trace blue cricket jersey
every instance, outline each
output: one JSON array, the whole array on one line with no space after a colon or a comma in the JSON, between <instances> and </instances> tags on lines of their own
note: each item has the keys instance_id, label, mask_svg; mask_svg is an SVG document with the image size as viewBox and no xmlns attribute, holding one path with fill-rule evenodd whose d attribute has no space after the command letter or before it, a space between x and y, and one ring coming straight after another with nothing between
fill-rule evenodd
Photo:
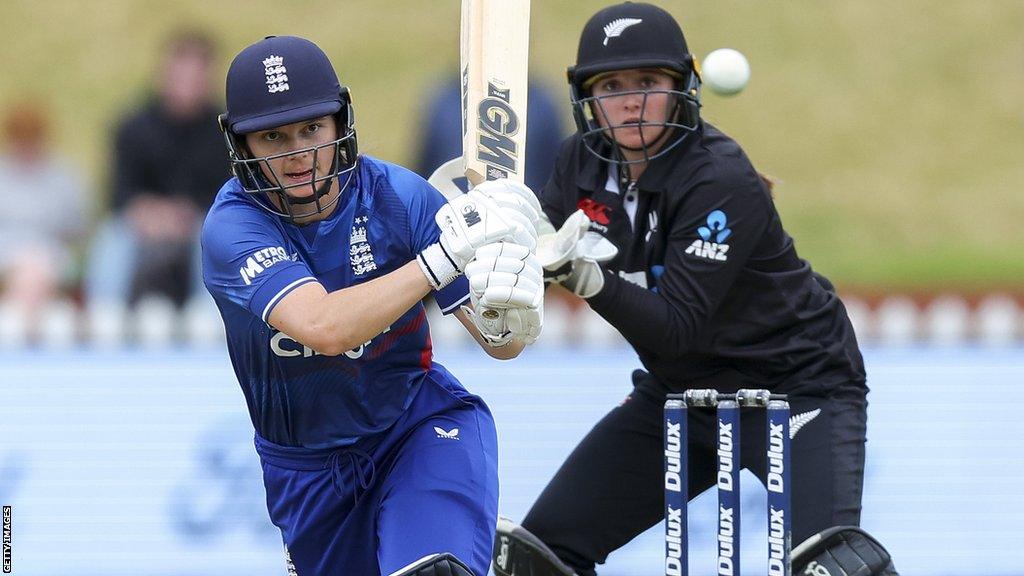
<instances>
[{"instance_id":1,"label":"blue cricket jersey","mask_svg":"<svg viewBox=\"0 0 1024 576\"><path fill-rule=\"evenodd\" d=\"M229 354L258 435L279 445L327 448L351 444L361 437L384 430L394 423L411 401L428 370L454 381L443 367L433 363L431 341L423 304L414 305L384 332L355 349L334 357L320 355L266 324L274 305L295 288L307 282L320 282L330 293L397 270L440 237L433 215L446 202L440 193L410 170L363 155L348 189L344 190L332 215L321 222L296 226L262 208L233 177L221 188L206 218L202 236L204 282L217 303L225 325ZM443 312L451 312L468 298L468 282L462 277L434 295Z\"/></svg>"}]
</instances>

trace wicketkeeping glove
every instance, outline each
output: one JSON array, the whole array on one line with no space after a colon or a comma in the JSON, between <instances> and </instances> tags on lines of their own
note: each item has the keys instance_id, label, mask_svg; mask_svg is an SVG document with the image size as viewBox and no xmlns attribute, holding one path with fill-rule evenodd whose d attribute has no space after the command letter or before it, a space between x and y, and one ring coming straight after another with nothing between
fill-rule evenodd
<instances>
[{"instance_id":1,"label":"wicketkeeping glove","mask_svg":"<svg viewBox=\"0 0 1024 576\"><path fill-rule=\"evenodd\" d=\"M543 300L544 286L542 269L536 255L525 247L513 243L501 242L483 246L476 251L476 258L466 267L466 275L469 281L472 308L463 308L486 341L492 346L502 346L513 340L519 340L529 344L535 342L541 332L543 321Z\"/></svg>"},{"instance_id":2,"label":"wicketkeeping glove","mask_svg":"<svg viewBox=\"0 0 1024 576\"><path fill-rule=\"evenodd\" d=\"M545 273L545 281L559 283L582 298L589 298L600 292L604 283L604 273L599 264L612 260L617 254L618 250L615 245L599 234L589 231L590 220L582 210L578 210L567 218L562 227L555 232L540 236L538 240L537 254Z\"/></svg>"}]
</instances>

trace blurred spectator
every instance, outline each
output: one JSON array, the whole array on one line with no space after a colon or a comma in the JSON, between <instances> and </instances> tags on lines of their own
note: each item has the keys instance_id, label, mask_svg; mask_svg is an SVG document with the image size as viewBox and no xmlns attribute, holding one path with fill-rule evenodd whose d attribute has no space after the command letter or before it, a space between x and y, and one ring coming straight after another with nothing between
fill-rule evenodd
<instances>
[{"instance_id":1,"label":"blurred spectator","mask_svg":"<svg viewBox=\"0 0 1024 576\"><path fill-rule=\"evenodd\" d=\"M220 109L213 94L215 42L203 32L184 29L172 35L166 43L156 71L155 95L139 108L129 112L117 126L113 152L111 214L99 227L86 270L86 296L90 303L116 304L133 303L146 294L162 294L178 304L203 291L199 270L198 235L203 216L219 189L228 178L228 166L223 140L215 120Z\"/></svg>"},{"instance_id":2,"label":"blurred spectator","mask_svg":"<svg viewBox=\"0 0 1024 576\"><path fill-rule=\"evenodd\" d=\"M461 91L459 76L454 76L437 87L423 110L423 123L415 168L418 173L428 179L435 169L448 160L462 155L462 128ZM562 106L549 90L532 81L528 91L527 150L525 182L534 192L539 192L550 177L560 144L567 135L564 129L563 114L569 110L568 105Z\"/></svg>"},{"instance_id":3,"label":"blurred spectator","mask_svg":"<svg viewBox=\"0 0 1024 576\"><path fill-rule=\"evenodd\" d=\"M74 268L72 247L85 231L85 187L81 175L64 160L49 150L52 117L39 104L26 102L8 109L3 120L4 149L0 157L0 247L0 303L5 307L13 306L18 314L30 320L72 280Z\"/></svg>"}]
</instances>

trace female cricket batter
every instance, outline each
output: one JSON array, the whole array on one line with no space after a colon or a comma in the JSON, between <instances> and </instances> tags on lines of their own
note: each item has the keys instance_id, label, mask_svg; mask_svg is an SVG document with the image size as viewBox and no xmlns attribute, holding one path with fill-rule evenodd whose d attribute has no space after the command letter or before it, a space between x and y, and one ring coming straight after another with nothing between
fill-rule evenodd
<instances>
[{"instance_id":1,"label":"female cricket batter","mask_svg":"<svg viewBox=\"0 0 1024 576\"><path fill-rule=\"evenodd\" d=\"M202 230L204 280L223 316L231 360L255 428L255 447L261 459L270 517L282 532L291 573L301 576L371 576L382 574L485 576L489 562L497 509L496 442L493 420L484 401L469 392L442 366L434 362L422 299L432 291L443 312L453 312L492 357L513 358L539 334L543 283L541 269L532 253L537 233L513 206L521 188L498 181L445 204L438 192L408 170L357 153L351 101L325 54L313 43L297 37L269 37L246 48L233 60L226 78L227 113L220 117L235 177L223 185ZM479 305L502 311L512 328L478 319ZM458 308L469 296L474 307Z\"/></svg>"},{"instance_id":2,"label":"female cricket batter","mask_svg":"<svg viewBox=\"0 0 1024 576\"><path fill-rule=\"evenodd\" d=\"M739 145L700 117L700 79L678 23L663 9L647 4L628 2L603 9L589 20L581 34L576 65L568 70L577 133L563 144L553 177L540 194L541 207L557 228L581 209L589 219L588 227L617 248L603 258L576 257L554 275L562 285L579 295L629 341L645 367L633 373L633 392L590 431L554 476L521 524L552 551L564 566L580 575L593 575L597 563L663 518L663 405L667 392L712 388L726 393L749 387L788 394L793 414L792 438L792 523L794 544L830 526L859 523L865 453L866 389L864 365L847 313L829 283L800 259L773 203L770 184L755 169ZM716 469L716 423L714 411L690 410L690 495L694 497L714 485ZM743 411L743 465L765 482L765 427L763 411Z\"/></svg>"}]
</instances>

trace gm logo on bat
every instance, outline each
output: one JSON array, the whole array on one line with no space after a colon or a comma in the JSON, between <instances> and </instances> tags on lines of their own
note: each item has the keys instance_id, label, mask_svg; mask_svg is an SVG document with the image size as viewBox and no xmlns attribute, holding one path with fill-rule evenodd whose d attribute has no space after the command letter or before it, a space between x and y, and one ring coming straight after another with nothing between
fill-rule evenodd
<instances>
[{"instance_id":1,"label":"gm logo on bat","mask_svg":"<svg viewBox=\"0 0 1024 576\"><path fill-rule=\"evenodd\" d=\"M488 165L487 179L507 178L510 173L518 173L517 167L518 153L516 143L511 137L518 132L520 123L519 117L510 105L510 90L500 88L492 82L488 82L488 96L480 101L478 108L479 129L477 159Z\"/></svg>"}]
</instances>

